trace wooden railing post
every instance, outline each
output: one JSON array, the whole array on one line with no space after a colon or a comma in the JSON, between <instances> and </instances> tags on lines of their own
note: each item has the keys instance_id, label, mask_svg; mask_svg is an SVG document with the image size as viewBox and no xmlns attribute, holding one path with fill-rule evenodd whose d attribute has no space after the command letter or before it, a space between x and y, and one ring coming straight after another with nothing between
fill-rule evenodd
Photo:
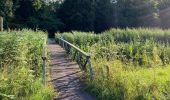
<instances>
[{"instance_id":1,"label":"wooden railing post","mask_svg":"<svg viewBox=\"0 0 170 100\"><path fill-rule=\"evenodd\" d=\"M58 39L58 43L60 46L60 39Z\"/></svg>"},{"instance_id":2,"label":"wooden railing post","mask_svg":"<svg viewBox=\"0 0 170 100\"><path fill-rule=\"evenodd\" d=\"M43 80L43 84L46 85L46 59L47 61L46 52L46 48L44 46L42 56L43 63L43 66L42 71L43 69L43 74L42 78Z\"/></svg>"},{"instance_id":3,"label":"wooden railing post","mask_svg":"<svg viewBox=\"0 0 170 100\"><path fill-rule=\"evenodd\" d=\"M77 59L78 65L80 62L80 54L81 53L77 52Z\"/></svg>"},{"instance_id":4,"label":"wooden railing post","mask_svg":"<svg viewBox=\"0 0 170 100\"><path fill-rule=\"evenodd\" d=\"M73 60L76 60L76 56L77 52L76 50L73 56Z\"/></svg>"},{"instance_id":5,"label":"wooden railing post","mask_svg":"<svg viewBox=\"0 0 170 100\"><path fill-rule=\"evenodd\" d=\"M66 42L65 47L67 54L68 52L68 46Z\"/></svg>"},{"instance_id":6,"label":"wooden railing post","mask_svg":"<svg viewBox=\"0 0 170 100\"><path fill-rule=\"evenodd\" d=\"M83 70L86 72L87 72L86 66L88 62L88 60L86 56L86 60L83 66Z\"/></svg>"},{"instance_id":7,"label":"wooden railing post","mask_svg":"<svg viewBox=\"0 0 170 100\"><path fill-rule=\"evenodd\" d=\"M0 14L0 31L3 31L3 18Z\"/></svg>"},{"instance_id":8,"label":"wooden railing post","mask_svg":"<svg viewBox=\"0 0 170 100\"><path fill-rule=\"evenodd\" d=\"M90 60L90 56L88 56L87 59L88 64L91 77L92 80L94 80L94 75L91 62Z\"/></svg>"},{"instance_id":9,"label":"wooden railing post","mask_svg":"<svg viewBox=\"0 0 170 100\"><path fill-rule=\"evenodd\" d=\"M63 49L64 47L64 40L63 42Z\"/></svg>"}]
</instances>

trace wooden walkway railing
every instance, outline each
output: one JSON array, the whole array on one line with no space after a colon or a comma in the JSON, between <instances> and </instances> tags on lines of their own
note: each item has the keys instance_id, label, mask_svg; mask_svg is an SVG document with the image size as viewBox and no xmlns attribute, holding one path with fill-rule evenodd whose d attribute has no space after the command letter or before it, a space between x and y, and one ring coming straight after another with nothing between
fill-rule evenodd
<instances>
[{"instance_id":1,"label":"wooden walkway railing","mask_svg":"<svg viewBox=\"0 0 170 100\"><path fill-rule=\"evenodd\" d=\"M74 45L65 40L61 38L58 38L58 42L60 46L61 46L65 49L67 53L70 53L71 49L74 49L75 53L74 51L74 55L73 59L76 60L76 61L79 65L81 70L83 70L87 72L86 64L87 65L88 63L88 66L90 74L92 80L94 80L94 75L91 62L90 59L90 55L87 53L83 51Z\"/></svg>"}]
</instances>

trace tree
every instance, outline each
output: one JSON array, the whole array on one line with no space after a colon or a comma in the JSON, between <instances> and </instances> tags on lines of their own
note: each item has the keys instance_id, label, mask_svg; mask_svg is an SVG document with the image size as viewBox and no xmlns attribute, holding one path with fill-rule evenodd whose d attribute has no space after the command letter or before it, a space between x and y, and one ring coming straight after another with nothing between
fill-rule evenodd
<instances>
[{"instance_id":1,"label":"tree","mask_svg":"<svg viewBox=\"0 0 170 100\"><path fill-rule=\"evenodd\" d=\"M58 3L56 2L46 2L43 0L18 0L18 1L15 13L15 18L13 19L13 23L14 23L12 27L15 28L30 28L35 30L36 29L40 29L46 31L50 32L48 33L53 33L57 31L62 24L60 20L56 17L55 12L56 14L56 9L58 9Z\"/></svg>"},{"instance_id":2,"label":"tree","mask_svg":"<svg viewBox=\"0 0 170 100\"><path fill-rule=\"evenodd\" d=\"M65 31L77 30L88 31L93 31L94 29L94 6L92 1L94 0L65 0L61 5L59 9L59 12L57 13L59 18L62 20L65 25L63 29Z\"/></svg>"},{"instance_id":3,"label":"tree","mask_svg":"<svg viewBox=\"0 0 170 100\"><path fill-rule=\"evenodd\" d=\"M159 20L159 11L158 13L159 9L158 8L160 1L158 3L158 0L118 0L117 5L113 5L114 7L114 11L117 12L117 18L116 16L117 22L117 24L116 22L117 27L125 28L126 27L134 27L143 26L141 25L146 26L156 26L160 23ZM150 22L152 23L149 23Z\"/></svg>"},{"instance_id":4,"label":"tree","mask_svg":"<svg viewBox=\"0 0 170 100\"><path fill-rule=\"evenodd\" d=\"M136 14L135 12L136 16L135 17L137 21L135 23L133 27L135 26L136 28L136 26L149 27L157 27L161 26L159 25L160 23L159 10L159 6L160 0L158 3L158 0L142 0L144 1L139 0L135 0L133 1L134 3L132 7L134 9L132 9L133 11L136 10ZM129 21L131 21L130 19Z\"/></svg>"},{"instance_id":5,"label":"tree","mask_svg":"<svg viewBox=\"0 0 170 100\"><path fill-rule=\"evenodd\" d=\"M33 16L37 16L36 15L39 10L40 9L41 9L43 2L43 0L13 0L14 2L13 11L14 9L14 17L12 21L10 22L11 24L11 28L35 28L33 27L38 25L31 25L30 21L32 20Z\"/></svg>"},{"instance_id":6,"label":"tree","mask_svg":"<svg viewBox=\"0 0 170 100\"><path fill-rule=\"evenodd\" d=\"M4 17L0 16L0 31L3 31L3 18Z\"/></svg>"},{"instance_id":7,"label":"tree","mask_svg":"<svg viewBox=\"0 0 170 100\"><path fill-rule=\"evenodd\" d=\"M117 19L118 21L117 23L118 27L124 28L127 27L135 27L137 24L139 15L139 11L138 7L139 7L141 3L142 6L142 1L140 0L118 0L117 6L116 8L118 12L117 15L118 13L117 17L118 15Z\"/></svg>"},{"instance_id":8,"label":"tree","mask_svg":"<svg viewBox=\"0 0 170 100\"><path fill-rule=\"evenodd\" d=\"M0 31L3 31L3 17L6 17L4 18L8 19L8 17L12 15L12 11L13 1L11 0L0 0Z\"/></svg>"},{"instance_id":9,"label":"tree","mask_svg":"<svg viewBox=\"0 0 170 100\"><path fill-rule=\"evenodd\" d=\"M37 25L39 29L40 28L42 30L48 31L49 35L49 37L54 37L54 33L60 29L61 26L62 28L63 24L60 20L59 20L55 14L57 11L55 10L58 5L56 1L56 3L51 2L53 3L49 3L48 5L44 4L43 5L39 11L37 12L36 16L34 16L31 18L35 21L30 20L30 24L31 22L33 25Z\"/></svg>"},{"instance_id":10,"label":"tree","mask_svg":"<svg viewBox=\"0 0 170 100\"><path fill-rule=\"evenodd\" d=\"M113 6L111 2L109 1L111 0L96 0L95 5L95 31L97 32L101 32L106 30L112 27L113 25L114 18L113 11Z\"/></svg>"}]
</instances>

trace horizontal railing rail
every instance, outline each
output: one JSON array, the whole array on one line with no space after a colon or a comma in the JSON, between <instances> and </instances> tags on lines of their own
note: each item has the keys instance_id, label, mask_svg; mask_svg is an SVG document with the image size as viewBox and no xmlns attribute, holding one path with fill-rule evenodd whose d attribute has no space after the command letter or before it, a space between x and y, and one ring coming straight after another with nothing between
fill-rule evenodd
<instances>
[{"instance_id":1,"label":"horizontal railing rail","mask_svg":"<svg viewBox=\"0 0 170 100\"><path fill-rule=\"evenodd\" d=\"M76 60L79 65L81 70L87 71L86 66L88 63L88 66L90 74L91 79L94 80L94 75L91 62L90 57L90 55L82 50L71 43L61 38L58 38L58 42L60 46L61 46L65 49L67 53L70 53L72 47L73 50L74 48L75 53L74 51L73 59Z\"/></svg>"}]
</instances>

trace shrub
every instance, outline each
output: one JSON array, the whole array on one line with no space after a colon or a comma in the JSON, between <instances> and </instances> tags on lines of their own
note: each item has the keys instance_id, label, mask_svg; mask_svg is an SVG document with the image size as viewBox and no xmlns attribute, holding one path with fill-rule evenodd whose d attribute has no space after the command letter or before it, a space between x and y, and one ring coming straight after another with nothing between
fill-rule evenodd
<instances>
[{"instance_id":1,"label":"shrub","mask_svg":"<svg viewBox=\"0 0 170 100\"><path fill-rule=\"evenodd\" d=\"M43 87L42 83L42 77L41 79L42 73L42 60L41 58L42 54L43 46L46 45L47 35L43 32L40 31L36 32L29 30L22 30L22 31L2 32L0 34L0 99L3 100L9 99L22 100L51 100L54 95L53 88L50 86Z\"/></svg>"}]
</instances>

